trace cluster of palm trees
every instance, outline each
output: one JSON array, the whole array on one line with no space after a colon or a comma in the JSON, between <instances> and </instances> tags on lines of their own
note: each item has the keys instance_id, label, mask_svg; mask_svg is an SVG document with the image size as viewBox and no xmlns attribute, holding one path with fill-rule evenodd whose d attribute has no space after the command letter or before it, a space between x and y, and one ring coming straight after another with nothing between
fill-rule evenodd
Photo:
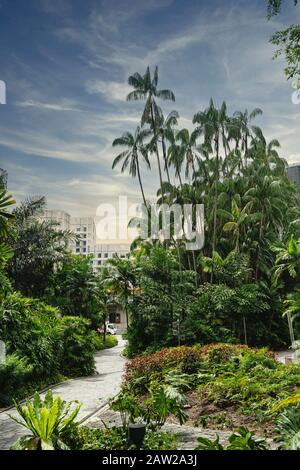
<instances>
[{"instance_id":1,"label":"cluster of palm trees","mask_svg":"<svg viewBox=\"0 0 300 470\"><path fill-rule=\"evenodd\" d=\"M212 256L217 251L223 256L227 256L232 250L237 253L246 252L250 257L255 279L269 270L274 262L274 255L271 248L272 244L288 235L293 220L298 218L299 211L295 190L288 180L286 173L286 162L278 154L280 143L276 140L267 142L261 129L253 124L254 119L263 113L258 107L251 112L246 110L229 115L224 101L219 109L211 99L207 108L195 114L192 121L191 129L178 129L179 115L177 111L172 111L166 118L157 102L158 99L175 101L175 96L172 90L158 90L158 70L156 66L153 77L148 66L144 76L137 73L129 77L128 83L133 87L133 91L127 96L127 100L145 100L146 104L142 113L141 122L134 134L127 132L113 141L113 146L122 146L126 148L114 159L113 168L120 164L122 173L128 169L133 178L137 176L144 204L149 207L143 184L143 168L151 169L152 163L151 156L155 155L159 178L158 202L172 204L196 204L203 203L205 207L205 227L206 241L202 256Z\"/></svg>"}]
</instances>

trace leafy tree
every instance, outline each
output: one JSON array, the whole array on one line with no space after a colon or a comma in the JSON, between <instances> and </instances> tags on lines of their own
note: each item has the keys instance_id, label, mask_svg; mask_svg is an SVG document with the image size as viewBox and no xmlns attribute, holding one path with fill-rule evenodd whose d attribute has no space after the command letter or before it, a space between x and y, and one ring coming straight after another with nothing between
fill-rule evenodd
<instances>
[{"instance_id":1,"label":"leafy tree","mask_svg":"<svg viewBox=\"0 0 300 470\"><path fill-rule=\"evenodd\" d=\"M283 30L277 32L271 37L271 42L278 48L275 53L275 58L284 54L287 65L284 70L287 79L296 78L300 78L300 25L292 25ZM268 16L269 20L271 17L280 13L282 5L282 0L268 0ZM295 6L298 4L298 0L292 0ZM297 85L299 89L299 82Z\"/></svg>"}]
</instances>

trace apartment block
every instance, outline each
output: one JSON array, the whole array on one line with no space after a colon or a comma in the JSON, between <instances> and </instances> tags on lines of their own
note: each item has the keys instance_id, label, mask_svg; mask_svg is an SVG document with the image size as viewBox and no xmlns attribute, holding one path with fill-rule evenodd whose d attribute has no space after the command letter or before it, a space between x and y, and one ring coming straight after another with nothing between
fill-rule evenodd
<instances>
[{"instance_id":1,"label":"apartment block","mask_svg":"<svg viewBox=\"0 0 300 470\"><path fill-rule=\"evenodd\" d=\"M70 222L71 218L69 214L66 212L62 210L58 210L46 209L41 217L42 220L47 221L55 222L59 225L57 225L57 229L65 231L69 231L70 229Z\"/></svg>"},{"instance_id":2,"label":"apartment block","mask_svg":"<svg viewBox=\"0 0 300 470\"><path fill-rule=\"evenodd\" d=\"M128 253L129 253L130 249L130 244L98 244L94 246L92 263L94 271L101 269L101 267L105 265L108 260L112 258L116 254L121 258L125 258Z\"/></svg>"},{"instance_id":3,"label":"apartment block","mask_svg":"<svg viewBox=\"0 0 300 470\"><path fill-rule=\"evenodd\" d=\"M73 253L86 255L90 253L93 253L96 242L96 228L94 220L92 217L71 217L70 225L70 229L77 236L77 240L69 244Z\"/></svg>"},{"instance_id":4,"label":"apartment block","mask_svg":"<svg viewBox=\"0 0 300 470\"><path fill-rule=\"evenodd\" d=\"M97 244L96 232L96 228L94 220L92 217L71 217L67 212L60 210L46 209L40 219L47 221L52 221L58 223L57 229L67 230L72 232L76 235L76 239L70 242L69 247L73 254L88 256L87 255L91 256L91 264L95 273L110 259L116 254L124 259L130 250L130 244Z\"/></svg>"},{"instance_id":5,"label":"apartment block","mask_svg":"<svg viewBox=\"0 0 300 470\"><path fill-rule=\"evenodd\" d=\"M296 163L294 164L290 164L287 169L288 178L298 186L300 187L300 163Z\"/></svg>"}]
</instances>

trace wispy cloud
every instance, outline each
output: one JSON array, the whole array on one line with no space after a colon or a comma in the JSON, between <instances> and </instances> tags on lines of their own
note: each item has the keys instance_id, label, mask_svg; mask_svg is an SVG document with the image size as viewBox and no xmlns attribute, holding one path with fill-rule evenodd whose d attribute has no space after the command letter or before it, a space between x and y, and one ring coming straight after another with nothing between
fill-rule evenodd
<instances>
[{"instance_id":1,"label":"wispy cloud","mask_svg":"<svg viewBox=\"0 0 300 470\"><path fill-rule=\"evenodd\" d=\"M93 80L87 82L85 86L87 92L91 94L95 94L99 93L103 95L104 99L108 101L124 101L127 95L131 91L131 87L125 83L112 82L100 80Z\"/></svg>"},{"instance_id":2,"label":"wispy cloud","mask_svg":"<svg viewBox=\"0 0 300 470\"><path fill-rule=\"evenodd\" d=\"M33 108L44 109L54 111L81 111L80 109L72 105L72 102L70 102L63 100L62 103L48 103L39 101L31 100L26 100L24 101L16 102L16 105L24 108L28 108L33 107Z\"/></svg>"}]
</instances>

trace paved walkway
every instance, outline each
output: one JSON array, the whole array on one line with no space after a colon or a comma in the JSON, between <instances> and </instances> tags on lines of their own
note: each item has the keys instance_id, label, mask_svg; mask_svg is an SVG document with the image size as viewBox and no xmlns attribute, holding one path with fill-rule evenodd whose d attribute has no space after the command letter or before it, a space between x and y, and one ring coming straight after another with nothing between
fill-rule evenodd
<instances>
[{"instance_id":1,"label":"paved walkway","mask_svg":"<svg viewBox=\"0 0 300 470\"><path fill-rule=\"evenodd\" d=\"M68 380L52 388L55 394L59 394L62 399L67 401L76 400L83 403L82 407L79 414L79 420L88 416L106 403L108 399L118 393L121 384L123 371L126 360L120 354L126 342L118 335L118 346L98 352L95 357L96 361L96 367L98 374L93 376ZM0 449L7 449L22 435L27 433L26 429L16 423L7 415L7 411L0 413ZM8 413L12 415L17 414L13 407Z\"/></svg>"}]
</instances>

